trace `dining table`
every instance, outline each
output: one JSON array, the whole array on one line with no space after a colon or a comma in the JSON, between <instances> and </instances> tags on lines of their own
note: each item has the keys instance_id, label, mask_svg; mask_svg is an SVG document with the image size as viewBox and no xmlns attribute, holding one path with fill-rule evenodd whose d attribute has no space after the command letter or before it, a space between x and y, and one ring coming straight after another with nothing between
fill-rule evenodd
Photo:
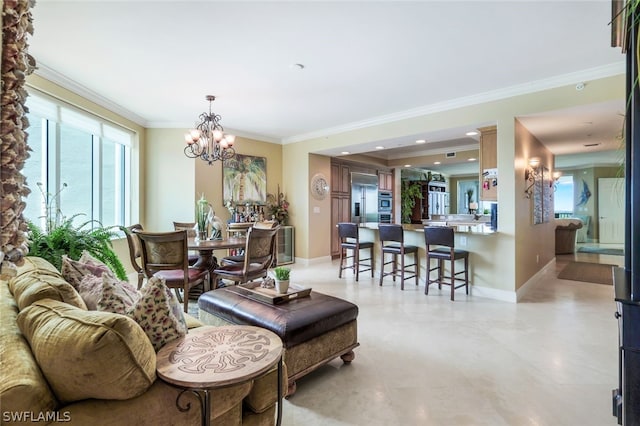
<instances>
[{"instance_id":1,"label":"dining table","mask_svg":"<svg viewBox=\"0 0 640 426\"><path fill-rule=\"evenodd\" d=\"M192 266L199 269L206 269L211 272L219 267L216 256L212 253L217 250L223 250L244 248L246 244L246 237L231 237L223 239L205 239L201 240L196 238L188 238L188 250L197 251L199 255L197 262Z\"/></svg>"}]
</instances>

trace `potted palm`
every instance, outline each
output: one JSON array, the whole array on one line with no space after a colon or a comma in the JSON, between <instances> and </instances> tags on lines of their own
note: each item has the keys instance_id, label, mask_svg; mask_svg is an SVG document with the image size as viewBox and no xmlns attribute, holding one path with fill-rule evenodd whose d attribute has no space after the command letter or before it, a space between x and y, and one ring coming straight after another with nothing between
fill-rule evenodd
<instances>
[{"instance_id":1,"label":"potted palm","mask_svg":"<svg viewBox=\"0 0 640 426\"><path fill-rule=\"evenodd\" d=\"M287 267L280 266L275 268L274 267L275 285L276 291L281 294L287 293L289 286L290 271L292 271Z\"/></svg>"}]
</instances>

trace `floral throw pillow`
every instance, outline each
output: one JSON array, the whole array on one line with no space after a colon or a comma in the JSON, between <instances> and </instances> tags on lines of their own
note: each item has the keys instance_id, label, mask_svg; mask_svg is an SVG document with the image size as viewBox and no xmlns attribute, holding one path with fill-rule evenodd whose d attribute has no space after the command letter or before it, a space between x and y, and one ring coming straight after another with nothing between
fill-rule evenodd
<instances>
[{"instance_id":1,"label":"floral throw pillow","mask_svg":"<svg viewBox=\"0 0 640 426\"><path fill-rule=\"evenodd\" d=\"M110 278L115 280L117 279L114 274L107 265L94 258L86 251L83 252L79 260L74 260L65 255L62 256L61 274L65 280L78 290L83 278L88 275L91 275L99 277L106 275Z\"/></svg>"},{"instance_id":2,"label":"floral throw pillow","mask_svg":"<svg viewBox=\"0 0 640 426\"><path fill-rule=\"evenodd\" d=\"M129 309L128 313L142 328L150 340L156 352L163 346L170 341L183 336L187 333L187 328L183 313L181 306L176 297L166 285L164 280L153 276L140 291L141 296L135 304Z\"/></svg>"},{"instance_id":3,"label":"floral throw pillow","mask_svg":"<svg viewBox=\"0 0 640 426\"><path fill-rule=\"evenodd\" d=\"M89 274L84 276L80 282L77 290L86 305L88 310L98 310L98 303L102 295L103 289L103 279L104 278Z\"/></svg>"},{"instance_id":4,"label":"floral throw pillow","mask_svg":"<svg viewBox=\"0 0 640 426\"><path fill-rule=\"evenodd\" d=\"M139 293L132 285L125 281L121 281L108 277L106 274L102 276L102 291L99 299L97 303L97 310L127 315L128 310L137 302L140 297Z\"/></svg>"}]
</instances>

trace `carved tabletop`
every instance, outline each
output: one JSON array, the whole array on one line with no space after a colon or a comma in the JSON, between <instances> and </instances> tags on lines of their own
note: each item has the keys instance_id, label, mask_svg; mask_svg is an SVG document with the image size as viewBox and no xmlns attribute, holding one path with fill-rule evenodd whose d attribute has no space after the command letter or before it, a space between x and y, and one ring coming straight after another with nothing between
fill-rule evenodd
<instances>
[{"instance_id":1,"label":"carved tabletop","mask_svg":"<svg viewBox=\"0 0 640 426\"><path fill-rule=\"evenodd\" d=\"M210 390L244 382L264 374L278 364L278 398L277 425L281 422L282 391L281 386L283 345L281 339L274 333L266 329L252 326L231 325L222 327L204 326L188 330L188 334L165 345L157 354L157 375L166 382L192 392L204 394L201 400L202 410L202 425L209 424L211 411ZM179 410L186 411L189 407L183 408L180 403L181 392L176 403Z\"/></svg>"}]
</instances>

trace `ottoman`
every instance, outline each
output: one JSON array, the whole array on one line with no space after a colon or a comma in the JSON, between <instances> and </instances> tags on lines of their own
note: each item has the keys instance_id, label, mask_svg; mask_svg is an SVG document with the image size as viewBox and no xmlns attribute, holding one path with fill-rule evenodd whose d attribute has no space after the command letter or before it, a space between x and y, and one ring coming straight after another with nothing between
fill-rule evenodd
<instances>
[{"instance_id":1,"label":"ottoman","mask_svg":"<svg viewBox=\"0 0 640 426\"><path fill-rule=\"evenodd\" d=\"M284 359L288 374L288 387L287 396L291 396L296 390L296 380L339 356L347 364L355 358L353 349L360 345L357 341L357 323L358 307L354 304L344 300L312 291L309 296L298 298L279 304L272 304L251 298L251 292L239 286L229 286L203 293L198 300L200 322L211 325L225 325L230 324L252 325L265 328L277 334L281 339L285 348Z\"/></svg>"}]
</instances>

